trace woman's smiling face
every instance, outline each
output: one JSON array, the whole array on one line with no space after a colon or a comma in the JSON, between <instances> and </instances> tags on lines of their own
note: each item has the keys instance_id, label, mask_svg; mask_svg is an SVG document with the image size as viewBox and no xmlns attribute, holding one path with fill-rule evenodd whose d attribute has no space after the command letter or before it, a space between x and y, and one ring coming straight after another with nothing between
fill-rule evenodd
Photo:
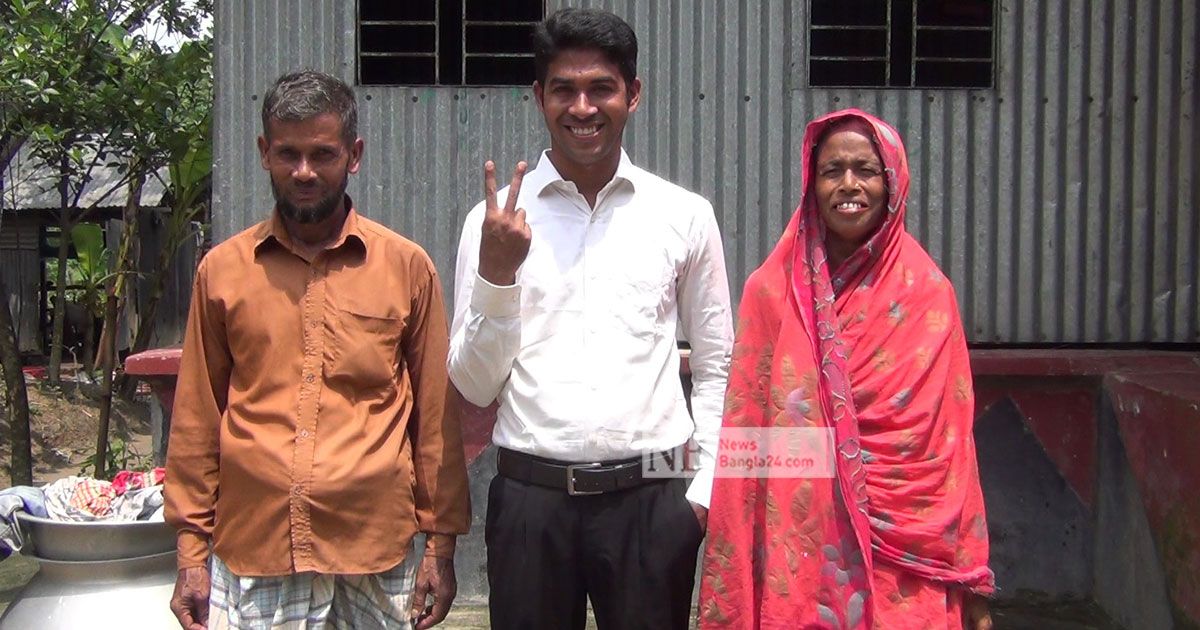
<instances>
[{"instance_id":1,"label":"woman's smiling face","mask_svg":"<svg viewBox=\"0 0 1200 630\"><path fill-rule=\"evenodd\" d=\"M870 139L860 130L851 127L835 131L822 141L817 150L814 189L819 213L825 224L827 248L841 254L843 259L864 243L882 223L887 200L887 184L883 163Z\"/></svg>"}]
</instances>

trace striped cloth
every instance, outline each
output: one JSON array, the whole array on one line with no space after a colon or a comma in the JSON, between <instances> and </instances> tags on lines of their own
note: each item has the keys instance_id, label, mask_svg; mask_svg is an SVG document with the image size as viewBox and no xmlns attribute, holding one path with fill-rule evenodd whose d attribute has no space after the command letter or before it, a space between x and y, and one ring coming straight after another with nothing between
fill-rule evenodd
<instances>
[{"instance_id":1,"label":"striped cloth","mask_svg":"<svg viewBox=\"0 0 1200 630\"><path fill-rule=\"evenodd\" d=\"M211 556L211 585L208 629L213 630L237 629L312 630L351 628L356 629L411 629L409 610L420 554L411 548L403 563L385 572L366 575L331 575L310 572L270 577L237 577L215 554Z\"/></svg>"}]
</instances>

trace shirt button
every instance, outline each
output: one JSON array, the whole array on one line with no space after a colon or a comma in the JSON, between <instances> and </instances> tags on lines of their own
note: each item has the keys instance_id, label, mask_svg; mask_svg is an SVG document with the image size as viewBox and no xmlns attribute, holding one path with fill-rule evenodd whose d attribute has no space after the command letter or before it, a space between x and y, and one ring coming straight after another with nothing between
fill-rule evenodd
<instances>
[{"instance_id":1,"label":"shirt button","mask_svg":"<svg viewBox=\"0 0 1200 630\"><path fill-rule=\"evenodd\" d=\"M292 494L295 496L301 496L302 492L302 491L301 487L297 486L293 486L292 490Z\"/></svg>"},{"instance_id":2,"label":"shirt button","mask_svg":"<svg viewBox=\"0 0 1200 630\"><path fill-rule=\"evenodd\" d=\"M314 382L315 378L316 377L312 374L308 374L305 378L306 382L310 383Z\"/></svg>"},{"instance_id":3,"label":"shirt button","mask_svg":"<svg viewBox=\"0 0 1200 630\"><path fill-rule=\"evenodd\" d=\"M306 430L301 430L299 433L299 437L302 438L307 438L309 434Z\"/></svg>"}]
</instances>

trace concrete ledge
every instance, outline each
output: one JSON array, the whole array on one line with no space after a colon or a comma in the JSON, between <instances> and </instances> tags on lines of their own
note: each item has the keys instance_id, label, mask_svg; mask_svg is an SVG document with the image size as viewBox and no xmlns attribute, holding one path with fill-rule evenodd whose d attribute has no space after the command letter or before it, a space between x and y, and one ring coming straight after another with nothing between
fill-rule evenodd
<instances>
[{"instance_id":1,"label":"concrete ledge","mask_svg":"<svg viewBox=\"0 0 1200 630\"><path fill-rule=\"evenodd\" d=\"M1093 598L1127 627L1200 627L1200 502L1194 490L1200 486L1200 357L1197 353L1134 350L972 349L970 353L976 388L977 442L996 555L1002 598L1027 588L1052 596ZM487 601L482 532L489 483L495 472L491 436L496 404L483 408L464 404L462 422L474 510L472 533L460 541L457 566L463 600ZM126 371L149 381L166 410L170 409L181 350L172 348L138 354L126 360ZM687 350L682 351L681 372L686 392L691 387Z\"/></svg>"},{"instance_id":2,"label":"concrete ledge","mask_svg":"<svg viewBox=\"0 0 1200 630\"><path fill-rule=\"evenodd\" d=\"M1119 372L1105 376L1104 387L1110 400L1125 458L1140 497L1139 507L1144 511L1170 595L1174 620L1179 627L1200 627L1200 531L1200 497L1195 492L1200 486L1200 368L1187 371L1161 373Z\"/></svg>"},{"instance_id":3,"label":"concrete ledge","mask_svg":"<svg viewBox=\"0 0 1200 630\"><path fill-rule=\"evenodd\" d=\"M1025 376L1029 377L1048 376L1062 377L1069 376L1091 376L1100 377L1115 371L1156 371L1195 370L1200 368L1200 354L1187 352L1153 351L1130 349L1122 350L1100 349L970 349L971 366L974 376Z\"/></svg>"},{"instance_id":4,"label":"concrete ledge","mask_svg":"<svg viewBox=\"0 0 1200 630\"><path fill-rule=\"evenodd\" d=\"M173 378L177 376L182 353L182 347L167 348L150 350L129 356L125 361L125 372L130 375L143 376L168 376Z\"/></svg>"}]
</instances>

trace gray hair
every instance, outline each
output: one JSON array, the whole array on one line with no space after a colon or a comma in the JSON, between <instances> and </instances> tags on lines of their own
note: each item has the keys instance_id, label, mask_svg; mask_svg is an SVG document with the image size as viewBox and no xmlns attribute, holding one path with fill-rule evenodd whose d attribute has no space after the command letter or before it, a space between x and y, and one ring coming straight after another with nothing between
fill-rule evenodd
<instances>
[{"instance_id":1,"label":"gray hair","mask_svg":"<svg viewBox=\"0 0 1200 630\"><path fill-rule=\"evenodd\" d=\"M269 134L268 122L272 119L284 121L301 121L329 112L337 114L340 119L343 138L348 146L357 139L357 109L354 93L346 83L332 76L311 69L282 75L266 92L262 106L262 120L264 136Z\"/></svg>"}]
</instances>

